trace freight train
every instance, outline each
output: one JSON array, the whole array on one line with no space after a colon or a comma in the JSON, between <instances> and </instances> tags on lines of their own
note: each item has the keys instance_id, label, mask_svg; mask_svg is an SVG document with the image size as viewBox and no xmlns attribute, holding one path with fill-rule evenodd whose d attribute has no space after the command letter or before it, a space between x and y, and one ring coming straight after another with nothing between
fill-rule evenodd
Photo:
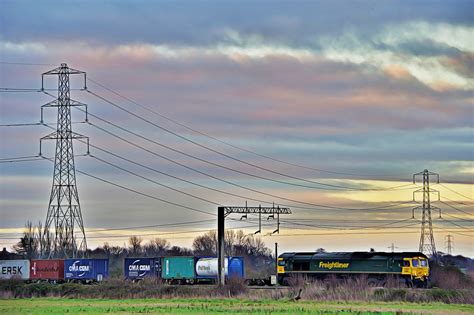
<instances>
[{"instance_id":1,"label":"freight train","mask_svg":"<svg viewBox=\"0 0 474 315\"><path fill-rule=\"evenodd\" d=\"M410 287L427 287L429 276L428 258L424 254L417 252L402 252L396 253L374 252L337 252L333 253L319 252L292 252L282 254L278 257L277 272L277 280L280 285L288 285L291 278L295 276L304 276L319 279L344 279L356 276L366 276L370 286L384 286L390 276ZM0 279L20 278L29 281L72 282L88 283L101 281L109 276L109 264L108 259L66 259L64 260L0 260ZM124 278L133 281L139 281L146 278L156 278L170 284L185 284L216 283L218 270L216 257L176 256L174 257L139 258L124 258ZM245 279L244 262L243 257L226 257L225 262L225 274L228 279L234 277L245 280L248 285L265 285L274 284L270 279Z\"/></svg>"},{"instance_id":2,"label":"freight train","mask_svg":"<svg viewBox=\"0 0 474 315\"><path fill-rule=\"evenodd\" d=\"M401 252L397 253L375 252L335 252L331 253L323 252L291 252L282 254L278 258L278 265L277 270L279 283L284 285L288 284L291 277L301 275L321 280L330 279L344 279L356 276L366 276L369 285L374 286L384 286L388 278L392 277L401 283L405 284L410 287L426 287L428 283L429 275L428 257L419 252Z\"/></svg>"}]
</instances>

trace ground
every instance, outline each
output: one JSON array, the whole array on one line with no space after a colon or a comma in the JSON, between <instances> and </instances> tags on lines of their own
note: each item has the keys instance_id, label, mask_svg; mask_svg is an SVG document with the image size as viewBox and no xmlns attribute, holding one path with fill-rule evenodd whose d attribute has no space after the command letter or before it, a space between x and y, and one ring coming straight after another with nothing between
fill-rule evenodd
<instances>
[{"instance_id":1,"label":"ground","mask_svg":"<svg viewBox=\"0 0 474 315\"><path fill-rule=\"evenodd\" d=\"M357 302L333 303L305 301L278 300L264 300L254 301L246 299L126 299L119 300L102 299L41 298L31 299L6 299L0 300L0 314L101 314L105 313L120 314L152 313L169 314L221 314L225 313L258 314L348 314L442 314L462 315L474 314L474 305L444 304L437 303L423 304L399 303L369 303Z\"/></svg>"}]
</instances>

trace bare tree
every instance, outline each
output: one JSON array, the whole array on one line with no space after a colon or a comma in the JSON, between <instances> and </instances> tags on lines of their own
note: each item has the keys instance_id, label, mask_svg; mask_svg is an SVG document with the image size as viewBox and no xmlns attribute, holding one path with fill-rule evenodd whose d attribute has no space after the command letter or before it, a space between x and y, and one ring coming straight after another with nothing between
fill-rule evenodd
<instances>
[{"instance_id":1,"label":"bare tree","mask_svg":"<svg viewBox=\"0 0 474 315\"><path fill-rule=\"evenodd\" d=\"M27 260L28 259L38 258L38 250L39 244L36 233L36 226L35 228L30 220L25 224L25 228L23 234L23 235L18 243L13 247L15 251L19 254L26 256Z\"/></svg>"},{"instance_id":2,"label":"bare tree","mask_svg":"<svg viewBox=\"0 0 474 315\"><path fill-rule=\"evenodd\" d=\"M143 240L142 239L142 238L135 236L131 236L129 239L129 245L130 251L132 255L137 255L141 254L142 250L141 244Z\"/></svg>"},{"instance_id":3,"label":"bare tree","mask_svg":"<svg viewBox=\"0 0 474 315\"><path fill-rule=\"evenodd\" d=\"M37 237L39 245L38 252L38 257L43 258L48 258L53 246L52 242L53 236L51 232L47 228L43 228L42 222L40 221L39 220L37 227Z\"/></svg>"},{"instance_id":4,"label":"bare tree","mask_svg":"<svg viewBox=\"0 0 474 315\"><path fill-rule=\"evenodd\" d=\"M193 242L193 248L195 255L204 256L211 256L216 255L217 251L217 237L215 232L211 231L195 238Z\"/></svg>"},{"instance_id":5,"label":"bare tree","mask_svg":"<svg viewBox=\"0 0 474 315\"><path fill-rule=\"evenodd\" d=\"M144 250L145 256L160 256L166 254L166 253L170 248L170 244L166 239L156 238L154 240L150 240L144 247Z\"/></svg>"}]
</instances>

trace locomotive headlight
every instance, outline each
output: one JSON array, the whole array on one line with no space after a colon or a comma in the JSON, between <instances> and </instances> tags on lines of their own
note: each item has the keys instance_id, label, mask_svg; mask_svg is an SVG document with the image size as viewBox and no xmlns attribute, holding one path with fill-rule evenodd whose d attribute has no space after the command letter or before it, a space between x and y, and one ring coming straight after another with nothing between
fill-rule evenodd
<instances>
[{"instance_id":1,"label":"locomotive headlight","mask_svg":"<svg viewBox=\"0 0 474 315\"><path fill-rule=\"evenodd\" d=\"M279 273L285 273L285 267L284 269L285 264L285 260L284 262L283 258L278 258L278 262L277 271Z\"/></svg>"}]
</instances>

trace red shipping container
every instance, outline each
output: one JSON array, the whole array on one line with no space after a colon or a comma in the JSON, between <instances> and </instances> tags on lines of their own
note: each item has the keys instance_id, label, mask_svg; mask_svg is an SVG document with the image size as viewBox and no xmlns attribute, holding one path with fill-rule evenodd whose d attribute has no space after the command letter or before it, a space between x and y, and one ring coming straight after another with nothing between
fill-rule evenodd
<instances>
[{"instance_id":1,"label":"red shipping container","mask_svg":"<svg viewBox=\"0 0 474 315\"><path fill-rule=\"evenodd\" d=\"M30 279L47 280L64 280L64 260L31 260L30 265Z\"/></svg>"}]
</instances>

